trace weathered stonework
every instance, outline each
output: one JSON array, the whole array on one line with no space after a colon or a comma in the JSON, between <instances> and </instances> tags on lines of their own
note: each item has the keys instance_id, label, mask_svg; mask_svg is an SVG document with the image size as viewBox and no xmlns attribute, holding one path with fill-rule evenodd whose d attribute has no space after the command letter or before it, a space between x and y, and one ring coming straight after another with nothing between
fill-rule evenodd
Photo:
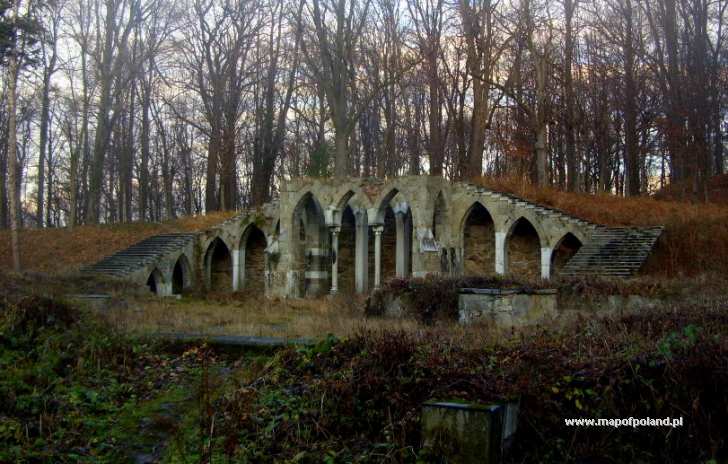
<instances>
[{"instance_id":1,"label":"weathered stonework","mask_svg":"<svg viewBox=\"0 0 728 464\"><path fill-rule=\"evenodd\" d=\"M599 226L517 198L464 183L452 182L439 177L411 176L386 180L353 178L347 179L295 178L281 185L279 199L260 208L243 213L209 230L196 234L190 244L159 254L134 271L117 273L111 258L98 270L141 283L149 282L160 296L180 291L172 286L174 269L182 258L187 264L184 271L184 289L196 285L206 289L255 292L282 297L312 297L330 293L365 293L392 277L420 277L430 274L454 275L473 274L513 274L519 277L549 279L554 272L554 265L562 266L581 245L587 243Z\"/></svg>"},{"instance_id":2,"label":"weathered stonework","mask_svg":"<svg viewBox=\"0 0 728 464\"><path fill-rule=\"evenodd\" d=\"M544 322L557 317L557 295L555 290L535 290L529 291L514 289L462 289L459 294L458 305L458 322L465 325L476 323L493 323L499 326L520 326Z\"/></svg>"}]
</instances>

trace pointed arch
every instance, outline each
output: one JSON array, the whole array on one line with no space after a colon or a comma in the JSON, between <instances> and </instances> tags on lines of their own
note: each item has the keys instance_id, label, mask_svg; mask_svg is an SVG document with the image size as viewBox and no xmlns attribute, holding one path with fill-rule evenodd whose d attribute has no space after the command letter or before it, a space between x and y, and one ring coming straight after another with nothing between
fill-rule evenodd
<instances>
[{"instance_id":1,"label":"pointed arch","mask_svg":"<svg viewBox=\"0 0 728 464\"><path fill-rule=\"evenodd\" d=\"M187 257L183 254L181 254L175 263L172 274L172 294L181 294L186 289L190 287L192 282L191 271L191 266Z\"/></svg>"},{"instance_id":2,"label":"pointed arch","mask_svg":"<svg viewBox=\"0 0 728 464\"><path fill-rule=\"evenodd\" d=\"M551 259L551 271L555 276L563 267L578 251L582 247L582 243L572 232L567 232L557 243L552 252Z\"/></svg>"},{"instance_id":3,"label":"pointed arch","mask_svg":"<svg viewBox=\"0 0 728 464\"><path fill-rule=\"evenodd\" d=\"M541 268L541 245L542 241L538 231L531 221L522 216L511 224L506 235L506 268L509 273L520 278L531 279L536 279L540 276Z\"/></svg>"},{"instance_id":4,"label":"pointed arch","mask_svg":"<svg viewBox=\"0 0 728 464\"><path fill-rule=\"evenodd\" d=\"M349 201L355 194L356 193L352 190L348 190L344 195L342 195L336 203L336 209L337 209L343 213L343 209L346 208L347 205Z\"/></svg>"},{"instance_id":5,"label":"pointed arch","mask_svg":"<svg viewBox=\"0 0 728 464\"><path fill-rule=\"evenodd\" d=\"M493 217L485 206L477 200L469 208L462 219L461 234L463 246L463 254L462 271L465 276L486 275L492 275L495 271L495 225Z\"/></svg>"},{"instance_id":6,"label":"pointed arch","mask_svg":"<svg viewBox=\"0 0 728 464\"><path fill-rule=\"evenodd\" d=\"M408 277L412 271L412 262L414 223L412 210L408 201L396 187L392 187L381 199L377 207L377 216L374 222L384 226L382 236L383 244L382 275L385 279L392 277L391 270L392 258L394 258L394 272L397 277ZM396 204L392 204L396 197L400 201Z\"/></svg>"},{"instance_id":7,"label":"pointed arch","mask_svg":"<svg viewBox=\"0 0 728 464\"><path fill-rule=\"evenodd\" d=\"M400 192L396 187L392 187L382 198L376 206L377 208L377 218L369 218L375 222L381 224L384 222L384 217L386 213L386 208L391 206L390 204L392 201Z\"/></svg>"},{"instance_id":8,"label":"pointed arch","mask_svg":"<svg viewBox=\"0 0 728 464\"><path fill-rule=\"evenodd\" d=\"M219 291L232 291L233 267L231 254L228 247L220 237L216 237L207 248L205 256L205 282L208 290Z\"/></svg>"},{"instance_id":9,"label":"pointed arch","mask_svg":"<svg viewBox=\"0 0 728 464\"><path fill-rule=\"evenodd\" d=\"M330 287L330 278L328 264L329 235L325 222L323 209L313 193L309 191L301 197L293 211L292 220L293 229L291 235L291 267L296 276L296 287L298 296L317 296L328 291Z\"/></svg>"},{"instance_id":10,"label":"pointed arch","mask_svg":"<svg viewBox=\"0 0 728 464\"><path fill-rule=\"evenodd\" d=\"M161 296L163 293L164 279L162 274L156 266L150 273L148 278L146 284L150 291L155 294Z\"/></svg>"},{"instance_id":11,"label":"pointed arch","mask_svg":"<svg viewBox=\"0 0 728 464\"><path fill-rule=\"evenodd\" d=\"M265 290L266 257L265 252L267 246L267 242L264 232L254 224L249 224L244 231L241 237L238 249L240 254L239 264L240 288L246 292L258 295L263 294Z\"/></svg>"}]
</instances>

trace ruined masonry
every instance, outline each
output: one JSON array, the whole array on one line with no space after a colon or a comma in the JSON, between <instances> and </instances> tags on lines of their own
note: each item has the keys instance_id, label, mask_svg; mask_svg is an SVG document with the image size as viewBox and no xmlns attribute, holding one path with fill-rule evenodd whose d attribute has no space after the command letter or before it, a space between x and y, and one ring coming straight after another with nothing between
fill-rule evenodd
<instances>
[{"instance_id":1,"label":"ruined masonry","mask_svg":"<svg viewBox=\"0 0 728 464\"><path fill-rule=\"evenodd\" d=\"M451 182L438 177L411 176L388 180L362 179L318 179L296 178L281 185L280 198L259 208L245 212L209 230L191 234L167 234L151 237L84 269L83 272L110 276L146 286L160 296L177 294L194 287L214 291L243 291L283 297L314 297L329 293L365 293L390 278L428 275L512 275L516 277L548 279L557 274L629 277L640 270L662 232L661 228L610 228L594 224L551 208L466 183Z\"/></svg>"}]
</instances>

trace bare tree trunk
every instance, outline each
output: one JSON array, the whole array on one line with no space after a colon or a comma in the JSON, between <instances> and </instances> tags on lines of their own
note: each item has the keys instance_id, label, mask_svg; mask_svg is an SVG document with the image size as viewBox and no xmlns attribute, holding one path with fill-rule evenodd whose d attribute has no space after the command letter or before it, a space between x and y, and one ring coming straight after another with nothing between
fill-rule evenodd
<instances>
[{"instance_id":1,"label":"bare tree trunk","mask_svg":"<svg viewBox=\"0 0 728 464\"><path fill-rule=\"evenodd\" d=\"M54 161L53 157L54 147L54 138L51 131L48 138L47 163L48 167L47 186L46 190L47 194L45 213L46 219L46 226L50 227L54 225L52 221L53 217L52 213L53 207L52 207L54 180Z\"/></svg>"},{"instance_id":2,"label":"bare tree trunk","mask_svg":"<svg viewBox=\"0 0 728 464\"><path fill-rule=\"evenodd\" d=\"M691 176L686 163L684 145L684 121L681 88L681 83L678 58L679 51L676 4L676 0L665 0L664 24L665 44L668 60L668 64L666 80L668 85L668 121L667 136L668 146L671 157L671 175L674 182Z\"/></svg>"},{"instance_id":3,"label":"bare tree trunk","mask_svg":"<svg viewBox=\"0 0 728 464\"><path fill-rule=\"evenodd\" d=\"M548 181L547 176L547 165L548 161L547 146L547 133L548 129L547 106L548 97L547 92L547 70L548 64L545 50L542 54L538 54L535 58L536 100L537 100L536 107L532 115L534 121L535 137L536 175L537 185L541 187L547 186Z\"/></svg>"},{"instance_id":4,"label":"bare tree trunk","mask_svg":"<svg viewBox=\"0 0 728 464\"><path fill-rule=\"evenodd\" d=\"M429 147L430 175L437 176L442 176L443 170L444 152L442 138L442 107L439 78L437 71L437 49L428 53L433 56L429 56L427 61L428 73L429 103L429 111L428 115L430 139ZM433 47L436 45L429 45Z\"/></svg>"},{"instance_id":5,"label":"bare tree trunk","mask_svg":"<svg viewBox=\"0 0 728 464\"><path fill-rule=\"evenodd\" d=\"M139 170L139 217L141 221L146 221L149 216L149 170L150 148L150 123L151 87L148 81L148 76L140 81L140 87L142 99L141 106L141 131L140 135L141 141L140 161ZM151 73L151 65L149 71Z\"/></svg>"},{"instance_id":6,"label":"bare tree trunk","mask_svg":"<svg viewBox=\"0 0 728 464\"><path fill-rule=\"evenodd\" d=\"M48 141L50 118L50 82L52 70L55 65L55 53L52 58L52 64L48 68L44 69L43 83L41 99L40 131L39 142L38 166L37 183L37 227L43 227L44 209L45 165L48 149Z\"/></svg>"},{"instance_id":7,"label":"bare tree trunk","mask_svg":"<svg viewBox=\"0 0 728 464\"><path fill-rule=\"evenodd\" d=\"M724 170L724 155L723 134L721 124L722 119L721 116L719 100L716 97L716 103L714 103L713 126L713 135L714 139L713 144L713 153L714 173L718 175L723 174Z\"/></svg>"},{"instance_id":8,"label":"bare tree trunk","mask_svg":"<svg viewBox=\"0 0 728 464\"><path fill-rule=\"evenodd\" d=\"M567 171L567 190L572 192L577 190L577 170L575 128L575 107L573 83L572 67L574 51L573 28L573 18L577 6L578 0L564 0L565 30L563 82L565 101L564 127L565 137L565 144Z\"/></svg>"},{"instance_id":9,"label":"bare tree trunk","mask_svg":"<svg viewBox=\"0 0 728 464\"><path fill-rule=\"evenodd\" d=\"M422 115L421 105L419 103L420 99L413 95L414 101L408 102L405 106L405 113L407 128L407 144L409 155L409 175L419 175L420 171L420 161L421 153L419 139L420 141L419 126ZM412 117L411 106L414 105L414 120Z\"/></svg>"},{"instance_id":10,"label":"bare tree trunk","mask_svg":"<svg viewBox=\"0 0 728 464\"><path fill-rule=\"evenodd\" d=\"M21 269L19 235L20 203L18 184L18 177L16 115L16 91L19 63L19 59L14 50L8 55L7 64L7 85L8 89L7 100L8 126L8 148L7 152L8 162L8 183L10 194L10 214L11 248L14 271L19 272Z\"/></svg>"},{"instance_id":11,"label":"bare tree trunk","mask_svg":"<svg viewBox=\"0 0 728 464\"><path fill-rule=\"evenodd\" d=\"M638 165L638 157L639 145L637 131L637 92L635 78L635 52L633 26L633 12L631 0L625 0L622 5L624 20L624 41L623 45L624 57L624 71L625 87L623 105L625 117L624 127L625 133L625 196L640 195L640 179Z\"/></svg>"},{"instance_id":12,"label":"bare tree trunk","mask_svg":"<svg viewBox=\"0 0 728 464\"><path fill-rule=\"evenodd\" d=\"M8 170L7 155L7 143L8 139L5 133L7 126L3 117L0 121L0 229L4 229L8 228L8 217L7 204L8 200L7 191L7 174Z\"/></svg>"},{"instance_id":13,"label":"bare tree trunk","mask_svg":"<svg viewBox=\"0 0 728 464\"><path fill-rule=\"evenodd\" d=\"M221 142L219 128L215 125L211 125L210 134L208 145L208 157L206 169L205 204L205 208L206 212L211 212L219 209L219 205L217 195L218 154Z\"/></svg>"}]
</instances>

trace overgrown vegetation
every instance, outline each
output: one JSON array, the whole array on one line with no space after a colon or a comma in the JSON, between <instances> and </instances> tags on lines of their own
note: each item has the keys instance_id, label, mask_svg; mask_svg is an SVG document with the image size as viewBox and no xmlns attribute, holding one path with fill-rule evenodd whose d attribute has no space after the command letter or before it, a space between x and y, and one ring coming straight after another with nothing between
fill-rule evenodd
<instances>
[{"instance_id":1,"label":"overgrown vegetation","mask_svg":"<svg viewBox=\"0 0 728 464\"><path fill-rule=\"evenodd\" d=\"M365 332L345 341L329 339L312 348L290 349L278 354L273 362L263 368L255 380L230 392L218 406L226 417L224 434L219 438L221 451L243 462L416 462L420 457L420 409L423 402L432 398L485 402L520 398L521 410L515 447L508 458L509 462L720 462L728 456L725 430L728 425L728 315L719 310L687 308L680 312L655 312L613 320L591 321L557 332L536 329L516 335L512 339L475 346L451 338L445 333ZM668 416L685 418L683 428L566 428L563 418L619 418L631 416L661 418Z\"/></svg>"},{"instance_id":2,"label":"overgrown vegetation","mask_svg":"<svg viewBox=\"0 0 728 464\"><path fill-rule=\"evenodd\" d=\"M694 276L708 272L728 277L728 205L712 203L693 203L685 201L672 201L660 200L650 197L621 197L608 194L597 195L565 192L550 188L540 188L514 178L480 178L477 183L494 190L511 193L535 202L563 210L578 217L600 224L615 226L664 226L665 230L654 255L650 260L645 270L648 274L672 277L679 276Z\"/></svg>"},{"instance_id":3,"label":"overgrown vegetation","mask_svg":"<svg viewBox=\"0 0 728 464\"><path fill-rule=\"evenodd\" d=\"M193 345L182 351L120 335L97 323L86 313L56 300L34 297L15 298L6 294L0 305L0 451L0 462L45 462L64 463L131 462L165 458L171 462L183 462L190 454L179 455L172 443L175 437L183 435L200 444L198 424L201 372L215 370L218 362L208 350Z\"/></svg>"},{"instance_id":4,"label":"overgrown vegetation","mask_svg":"<svg viewBox=\"0 0 728 464\"><path fill-rule=\"evenodd\" d=\"M432 455L421 450L420 405L432 398L481 402L518 399L521 406L517 436L507 462L717 462L728 459L728 317L724 303L680 305L616 318L582 320L556 328L534 327L497 335L483 328L469 332L455 331L447 323L417 330L361 330L349 339L326 337L315 346L284 349L273 355L247 352L222 352L197 343L180 348L119 334L87 313L55 299L28 296L29 283L17 281L0 289L0 462L126 462L130 461L263 463L268 462L430 462ZM433 304L432 321L446 314L453 286L521 286L519 282L486 280L393 282L389 286L400 286L421 300ZM685 421L680 428L566 428L563 418L669 417ZM603 291L575 287L574 293Z\"/></svg>"}]
</instances>

